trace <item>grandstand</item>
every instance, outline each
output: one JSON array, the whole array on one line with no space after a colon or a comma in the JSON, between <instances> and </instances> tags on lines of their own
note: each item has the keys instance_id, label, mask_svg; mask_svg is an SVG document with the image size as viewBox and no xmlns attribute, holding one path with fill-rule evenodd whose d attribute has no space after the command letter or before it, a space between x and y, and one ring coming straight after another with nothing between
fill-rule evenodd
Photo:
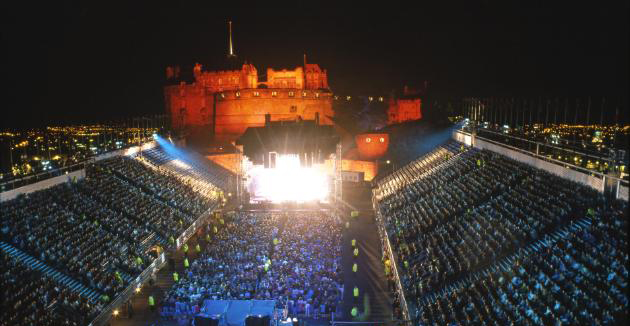
<instances>
[{"instance_id":1,"label":"grandstand","mask_svg":"<svg viewBox=\"0 0 630 326\"><path fill-rule=\"evenodd\" d=\"M249 316L267 316L267 323L295 318L309 322L378 322L401 325L618 324L627 321L628 310L627 198L602 190L608 183L566 175L527 162L508 151L492 150L456 136L389 174L377 177L359 210L359 188L346 194L344 207L304 205L299 209L285 210L249 205L250 210L237 210L238 202L227 203L222 193L231 191L232 173L192 152L159 145L100 158L86 165L77 178L70 178L0 202L0 258L3 268L0 325L142 325L159 320L167 326L196 319L214 319L220 325L245 325ZM133 318L125 311L133 303L142 313ZM157 309L150 311L145 302L155 295ZM146 285L155 278L159 284Z\"/></svg>"},{"instance_id":2,"label":"grandstand","mask_svg":"<svg viewBox=\"0 0 630 326\"><path fill-rule=\"evenodd\" d=\"M218 179L208 170L197 171L192 167L185 174L176 169L156 168L137 156L114 156L91 163L85 169L85 178L62 183L0 203L1 243L3 267L2 288L31 288L37 295L15 290L15 295L3 297L2 325L60 324L85 325L104 312L109 313L110 303L116 301L126 289L138 285L141 274L156 263L158 256L165 249L176 248L179 244L182 233L208 212L217 207L220 201L220 187L212 183ZM173 157L164 156L165 161L173 161ZM190 173L194 173L194 181L190 180Z\"/></svg>"},{"instance_id":3,"label":"grandstand","mask_svg":"<svg viewBox=\"0 0 630 326\"><path fill-rule=\"evenodd\" d=\"M627 319L628 300L627 291L628 274L627 235L627 200L606 197L590 186L574 182L491 151L468 146L455 141L450 141L378 181L374 193L375 206L383 226L382 233L392 248L386 258L395 264L401 292L405 299L410 320L419 325L482 324L486 325L523 324L615 324Z\"/></svg>"}]
</instances>

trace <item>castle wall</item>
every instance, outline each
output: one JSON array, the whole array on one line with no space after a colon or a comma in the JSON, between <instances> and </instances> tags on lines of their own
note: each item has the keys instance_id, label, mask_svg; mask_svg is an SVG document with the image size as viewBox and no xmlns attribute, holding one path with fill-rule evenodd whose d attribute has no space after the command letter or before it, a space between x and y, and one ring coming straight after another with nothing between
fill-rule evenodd
<instances>
[{"instance_id":1,"label":"castle wall","mask_svg":"<svg viewBox=\"0 0 630 326\"><path fill-rule=\"evenodd\" d=\"M233 141L243 134L248 127L255 127L264 126L265 120L264 115L270 113L272 121L285 120L295 120L299 116L305 120L315 120L315 112L319 113L320 124L327 125L333 125L332 121L329 117L334 116L331 93L313 90L285 89L246 89L216 93L216 119L213 118L215 93L206 92L202 86L194 85L178 85L165 87L165 101L168 111L171 115L174 128L180 128L184 126L197 126L210 125L216 120L215 131L216 139L220 141Z\"/></svg>"},{"instance_id":2,"label":"castle wall","mask_svg":"<svg viewBox=\"0 0 630 326\"><path fill-rule=\"evenodd\" d=\"M259 82L256 68L251 64L244 64L240 70L218 71L203 71L201 64L195 64L193 71L195 82L191 84L182 83L178 85L166 86L164 90L166 112L170 114L173 128L178 129L186 127L209 127L214 130L216 141L233 141L243 134L248 127L264 126L266 113L271 114L272 121L285 120L295 120L299 117L306 120L315 120L315 113L319 113L320 124L329 125L333 124L330 118L334 116L332 105L332 95L328 89L326 70L321 70L317 64L306 64L306 70L301 66L293 70L267 70L267 82ZM266 85L268 88L258 88L259 84Z\"/></svg>"},{"instance_id":3,"label":"castle wall","mask_svg":"<svg viewBox=\"0 0 630 326\"><path fill-rule=\"evenodd\" d=\"M392 124L401 123L407 121L418 120L422 119L421 100L419 97L414 99L398 99L391 101L388 110L388 124Z\"/></svg>"},{"instance_id":4,"label":"castle wall","mask_svg":"<svg viewBox=\"0 0 630 326\"><path fill-rule=\"evenodd\" d=\"M270 113L272 121L285 120L295 120L299 116L305 120L315 120L315 113L319 112L320 125L333 125L332 120L328 118L333 116L331 93L306 90L266 89L249 89L232 92L225 92L217 98L216 139L224 141L234 140L244 133L247 128L265 126L265 114Z\"/></svg>"},{"instance_id":5,"label":"castle wall","mask_svg":"<svg viewBox=\"0 0 630 326\"><path fill-rule=\"evenodd\" d=\"M293 70L287 70L285 69L277 71L270 68L267 69L267 83L266 83L269 88L289 88L304 89L304 73L302 67L298 67Z\"/></svg>"},{"instance_id":6,"label":"castle wall","mask_svg":"<svg viewBox=\"0 0 630 326\"><path fill-rule=\"evenodd\" d=\"M213 104L213 98L206 93L205 89L197 84L184 84L182 85L165 86L165 99L166 111L171 114L173 127L178 128L188 125L200 126L212 124Z\"/></svg>"}]
</instances>

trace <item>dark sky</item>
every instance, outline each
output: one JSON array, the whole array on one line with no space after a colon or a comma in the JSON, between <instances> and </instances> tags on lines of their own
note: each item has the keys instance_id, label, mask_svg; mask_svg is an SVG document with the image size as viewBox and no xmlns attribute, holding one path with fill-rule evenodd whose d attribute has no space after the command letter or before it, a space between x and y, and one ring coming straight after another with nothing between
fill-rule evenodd
<instances>
[{"instance_id":1,"label":"dark sky","mask_svg":"<svg viewBox=\"0 0 630 326\"><path fill-rule=\"evenodd\" d=\"M427 80L436 92L453 97L476 95L552 96L609 94L628 97L628 1L596 1L416 1L405 4L389 1L379 1L370 7L363 1L352 1L354 7L314 1L295 1L285 4L272 1L260 1L255 5L241 3L224 8L215 1L183 4L172 0L168 6L157 6L158 2L126 1L75 1L61 0L38 3L18 1L3 5L2 34L3 56L1 72L6 84L3 88L9 101L3 101L1 127L84 121L162 112L165 65L179 64L187 71L197 60L211 70L213 60L227 52L227 20L233 20L235 50L240 59L252 60L261 75L269 67L291 69L302 63L302 53L307 52L308 60L328 70L330 87L337 93L375 94Z\"/></svg>"}]
</instances>

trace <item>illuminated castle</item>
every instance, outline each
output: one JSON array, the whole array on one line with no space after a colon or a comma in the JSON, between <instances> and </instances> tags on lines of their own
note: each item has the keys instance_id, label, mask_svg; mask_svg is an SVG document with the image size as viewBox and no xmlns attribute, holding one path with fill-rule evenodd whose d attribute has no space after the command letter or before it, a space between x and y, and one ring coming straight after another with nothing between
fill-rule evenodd
<instances>
[{"instance_id":1,"label":"illuminated castle","mask_svg":"<svg viewBox=\"0 0 630 326\"><path fill-rule=\"evenodd\" d=\"M307 63L305 54L303 65L292 70L275 70L268 68L266 74L266 81L259 80L258 72L254 65L246 62L238 69L215 71L205 71L200 63L196 63L193 69L193 83L181 82L177 85L165 85L165 110L170 115L173 128L178 129L190 127L207 127L217 141L234 141L249 127L265 126L265 114L270 114L272 121L287 120L313 120L318 113L320 124L331 125L334 114L332 106L332 94L328 85L327 72L315 64ZM179 67L167 67L167 80L172 81L179 77ZM229 26L229 42L228 59L233 61L236 57L233 50L230 21Z\"/></svg>"}]
</instances>

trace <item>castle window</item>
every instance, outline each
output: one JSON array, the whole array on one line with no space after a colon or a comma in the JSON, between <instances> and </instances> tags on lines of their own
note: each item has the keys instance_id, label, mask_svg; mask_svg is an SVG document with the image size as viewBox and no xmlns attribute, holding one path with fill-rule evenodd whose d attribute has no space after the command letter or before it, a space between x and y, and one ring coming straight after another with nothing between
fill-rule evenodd
<instances>
[{"instance_id":1,"label":"castle window","mask_svg":"<svg viewBox=\"0 0 630 326\"><path fill-rule=\"evenodd\" d=\"M225 98L225 94L223 93L220 94L221 98Z\"/></svg>"},{"instance_id":2,"label":"castle window","mask_svg":"<svg viewBox=\"0 0 630 326\"><path fill-rule=\"evenodd\" d=\"M370 100L368 101L373 101L373 97L371 96L367 98Z\"/></svg>"},{"instance_id":3,"label":"castle window","mask_svg":"<svg viewBox=\"0 0 630 326\"><path fill-rule=\"evenodd\" d=\"M253 94L253 96L257 97L261 94L257 91L254 91Z\"/></svg>"},{"instance_id":4,"label":"castle window","mask_svg":"<svg viewBox=\"0 0 630 326\"><path fill-rule=\"evenodd\" d=\"M384 143L385 142L385 138L383 137L381 137L380 140L381 143Z\"/></svg>"},{"instance_id":5,"label":"castle window","mask_svg":"<svg viewBox=\"0 0 630 326\"><path fill-rule=\"evenodd\" d=\"M347 96L346 98L348 102L349 101L351 100L351 96Z\"/></svg>"},{"instance_id":6,"label":"castle window","mask_svg":"<svg viewBox=\"0 0 630 326\"><path fill-rule=\"evenodd\" d=\"M297 111L297 106L294 105L290 107L290 112L292 113L296 113Z\"/></svg>"},{"instance_id":7,"label":"castle window","mask_svg":"<svg viewBox=\"0 0 630 326\"><path fill-rule=\"evenodd\" d=\"M288 94L289 97L293 97L294 96L294 92L292 91L291 90Z\"/></svg>"},{"instance_id":8,"label":"castle window","mask_svg":"<svg viewBox=\"0 0 630 326\"><path fill-rule=\"evenodd\" d=\"M304 91L302 94L303 97L306 97L307 95L306 91L305 93Z\"/></svg>"},{"instance_id":9,"label":"castle window","mask_svg":"<svg viewBox=\"0 0 630 326\"><path fill-rule=\"evenodd\" d=\"M272 96L275 96L273 97L277 96L277 91L272 91Z\"/></svg>"},{"instance_id":10,"label":"castle window","mask_svg":"<svg viewBox=\"0 0 630 326\"><path fill-rule=\"evenodd\" d=\"M383 102L383 97L379 97L379 101L382 102Z\"/></svg>"},{"instance_id":11,"label":"castle window","mask_svg":"<svg viewBox=\"0 0 630 326\"><path fill-rule=\"evenodd\" d=\"M334 99L337 100L338 100L338 96L334 96Z\"/></svg>"},{"instance_id":12,"label":"castle window","mask_svg":"<svg viewBox=\"0 0 630 326\"><path fill-rule=\"evenodd\" d=\"M318 98L319 98L319 93L315 93L315 97Z\"/></svg>"},{"instance_id":13,"label":"castle window","mask_svg":"<svg viewBox=\"0 0 630 326\"><path fill-rule=\"evenodd\" d=\"M370 143L371 142L371 138L367 137L369 138L366 138L366 143Z\"/></svg>"},{"instance_id":14,"label":"castle window","mask_svg":"<svg viewBox=\"0 0 630 326\"><path fill-rule=\"evenodd\" d=\"M236 91L238 92L235 93L236 97L240 97L240 92Z\"/></svg>"}]
</instances>

